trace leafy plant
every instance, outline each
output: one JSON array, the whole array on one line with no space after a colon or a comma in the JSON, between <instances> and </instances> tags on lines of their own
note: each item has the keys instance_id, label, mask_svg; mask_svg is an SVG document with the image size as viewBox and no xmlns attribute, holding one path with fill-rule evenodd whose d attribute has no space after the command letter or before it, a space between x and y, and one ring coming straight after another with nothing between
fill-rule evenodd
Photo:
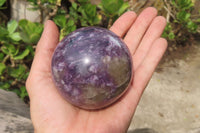
<instances>
[{"instance_id":1,"label":"leafy plant","mask_svg":"<svg viewBox=\"0 0 200 133\"><path fill-rule=\"evenodd\" d=\"M60 39L61 39L68 34L75 30L76 30L76 26L74 20L72 19L68 19L64 16L66 15L57 15L57 16L53 18L55 19L53 19L56 24L61 28L60 33Z\"/></svg>"},{"instance_id":2,"label":"leafy plant","mask_svg":"<svg viewBox=\"0 0 200 133\"><path fill-rule=\"evenodd\" d=\"M192 17L192 11L194 8L194 4L192 0L174 0L168 1L164 0L166 6L165 7L166 11L167 9L167 15L168 25L167 25L163 34L163 37L165 37L169 39L169 40L173 40L177 42L177 43L181 43L187 41L189 38L190 40L191 35L197 33L198 31L198 19ZM196 14L199 16L200 18L200 14Z\"/></svg>"},{"instance_id":3,"label":"leafy plant","mask_svg":"<svg viewBox=\"0 0 200 133\"><path fill-rule=\"evenodd\" d=\"M25 81L28 75L30 66L34 55L34 44L36 44L40 37L43 29L43 27L41 24L30 22L26 20L22 20L18 23L17 21L13 20L12 20L8 22L6 26L0 26L0 80L0 89L10 90L15 92L23 99L28 96L24 84L25 86Z\"/></svg>"},{"instance_id":4,"label":"leafy plant","mask_svg":"<svg viewBox=\"0 0 200 133\"><path fill-rule=\"evenodd\" d=\"M172 27L170 23L167 23L167 24L164 30L162 37L167 38L170 40L171 40L175 39L175 35L172 29Z\"/></svg>"},{"instance_id":5,"label":"leafy plant","mask_svg":"<svg viewBox=\"0 0 200 133\"><path fill-rule=\"evenodd\" d=\"M9 21L6 28L2 27L0 27L0 41L9 42L7 43L12 42L16 44L19 40L20 42L21 38L19 32L15 32L18 26L18 24L14 19L13 21Z\"/></svg>"},{"instance_id":6,"label":"leafy plant","mask_svg":"<svg viewBox=\"0 0 200 133\"><path fill-rule=\"evenodd\" d=\"M197 31L198 26L191 18L191 13L193 6L194 8L194 3L190 0L172 0L172 4L176 7L178 12L176 14L176 19L174 21L182 25L183 28L187 28L185 29L189 31L189 32L196 33Z\"/></svg>"},{"instance_id":7,"label":"leafy plant","mask_svg":"<svg viewBox=\"0 0 200 133\"><path fill-rule=\"evenodd\" d=\"M112 25L113 21L114 21L128 9L129 5L129 3L128 2L124 2L124 0L101 0L101 2L99 6L98 7L102 10L104 15L108 17L109 21L108 27L110 27Z\"/></svg>"},{"instance_id":8,"label":"leafy plant","mask_svg":"<svg viewBox=\"0 0 200 133\"><path fill-rule=\"evenodd\" d=\"M40 37L43 30L43 25L38 23L34 23L24 19L23 19L19 21L19 28L21 29L20 36L21 36L23 41L28 44L36 44Z\"/></svg>"},{"instance_id":9,"label":"leafy plant","mask_svg":"<svg viewBox=\"0 0 200 133\"><path fill-rule=\"evenodd\" d=\"M90 0L78 0L71 2L66 8L66 5L62 5L62 4L61 0L27 0L34 6L33 10L40 10L41 12L41 22L43 22L43 16L47 15L46 19L47 18L50 18L59 26L60 30L60 39L61 39L65 36L78 28L88 26L99 26L108 27L123 13L127 10L129 6L128 2L124 2L123 0L102 0L101 4L99 5L95 5L91 4ZM104 16L107 19L103 19Z\"/></svg>"},{"instance_id":10,"label":"leafy plant","mask_svg":"<svg viewBox=\"0 0 200 133\"><path fill-rule=\"evenodd\" d=\"M112 17L116 15L119 16L126 10L129 6L128 2L124 2L123 0L102 0L100 5L98 6L104 11L105 15Z\"/></svg>"},{"instance_id":11,"label":"leafy plant","mask_svg":"<svg viewBox=\"0 0 200 133\"><path fill-rule=\"evenodd\" d=\"M99 25L100 23L101 18L98 16L100 16L97 11L97 6L90 3L89 0L78 0L77 2L73 2L71 3L71 7L69 7L69 13L68 17L66 14L57 15L53 18L54 22L61 28L60 32L61 31L60 37L61 39L68 34L80 27L89 26Z\"/></svg>"}]
</instances>

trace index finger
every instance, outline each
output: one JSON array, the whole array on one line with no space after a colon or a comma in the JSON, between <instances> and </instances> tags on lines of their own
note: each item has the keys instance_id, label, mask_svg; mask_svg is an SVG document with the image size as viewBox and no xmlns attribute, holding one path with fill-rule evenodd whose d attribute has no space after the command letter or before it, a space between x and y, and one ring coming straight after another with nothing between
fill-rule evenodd
<instances>
[{"instance_id":1,"label":"index finger","mask_svg":"<svg viewBox=\"0 0 200 133\"><path fill-rule=\"evenodd\" d=\"M123 38L123 37L132 25L135 20L137 16L135 12L131 11L129 11L125 13L120 17L118 18L110 28L110 30L116 34L120 37Z\"/></svg>"}]
</instances>

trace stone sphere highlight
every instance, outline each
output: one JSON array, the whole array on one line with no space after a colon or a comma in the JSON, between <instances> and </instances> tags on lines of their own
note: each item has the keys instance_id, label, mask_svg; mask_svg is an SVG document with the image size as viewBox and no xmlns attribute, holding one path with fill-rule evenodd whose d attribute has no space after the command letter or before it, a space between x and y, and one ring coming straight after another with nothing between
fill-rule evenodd
<instances>
[{"instance_id":1,"label":"stone sphere highlight","mask_svg":"<svg viewBox=\"0 0 200 133\"><path fill-rule=\"evenodd\" d=\"M52 67L51 65L53 79L56 86L62 96L70 103L80 108L87 109L100 109L108 106L113 103L123 95L129 87L132 77L133 73L132 64L132 60L131 55L125 43L119 37L109 30L103 28L97 27L84 27L86 28L81 28L73 32L64 38L58 45L54 52L52 59Z\"/></svg>"}]
</instances>

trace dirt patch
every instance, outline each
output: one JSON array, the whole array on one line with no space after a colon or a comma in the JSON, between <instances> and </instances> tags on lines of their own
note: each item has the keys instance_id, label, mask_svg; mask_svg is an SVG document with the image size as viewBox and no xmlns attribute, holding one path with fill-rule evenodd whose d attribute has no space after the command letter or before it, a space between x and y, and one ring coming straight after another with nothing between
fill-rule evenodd
<instances>
[{"instance_id":1,"label":"dirt patch","mask_svg":"<svg viewBox=\"0 0 200 133\"><path fill-rule=\"evenodd\" d=\"M200 133L200 103L199 105L200 97L200 41L196 41L195 44L190 47L185 47L178 49L163 59L169 58L174 61L163 62L159 67L163 70L159 72L155 72L141 99L134 116L129 130L133 130L137 128L149 128L153 129L159 133Z\"/></svg>"},{"instance_id":2,"label":"dirt patch","mask_svg":"<svg viewBox=\"0 0 200 133\"><path fill-rule=\"evenodd\" d=\"M156 70L156 72L161 72L163 69L163 67L177 67L178 63L178 61L183 60L187 62L191 61L195 56L196 58L196 56L199 51L200 41L199 39L195 39L197 40L193 41L192 45L190 44L183 46L179 45L181 46L176 46L176 48L172 50L171 51L172 47L171 44L167 44L169 45L167 50L161 61Z\"/></svg>"}]
</instances>

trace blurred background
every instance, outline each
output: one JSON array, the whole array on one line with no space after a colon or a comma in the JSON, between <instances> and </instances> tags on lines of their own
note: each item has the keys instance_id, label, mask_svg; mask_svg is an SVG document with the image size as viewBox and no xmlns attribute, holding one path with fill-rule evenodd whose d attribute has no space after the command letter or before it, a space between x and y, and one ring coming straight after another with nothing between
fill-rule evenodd
<instances>
[{"instance_id":1,"label":"blurred background","mask_svg":"<svg viewBox=\"0 0 200 133\"><path fill-rule=\"evenodd\" d=\"M168 40L169 46L162 60L152 78L143 95L132 121L128 131L130 133L200 133L200 0L111 0L25 0L0 0L0 132L25 132L33 132L29 114L29 98L25 86L25 81L28 76L33 58L36 45L42 33L45 21L49 19L53 20L59 28L60 32L60 41L64 36L81 27L92 26L98 26L108 28L113 24L118 17L127 11L134 11L138 14L145 8L150 6L154 7L158 10L158 14L164 16L167 20L167 25L162 36Z\"/></svg>"}]
</instances>

